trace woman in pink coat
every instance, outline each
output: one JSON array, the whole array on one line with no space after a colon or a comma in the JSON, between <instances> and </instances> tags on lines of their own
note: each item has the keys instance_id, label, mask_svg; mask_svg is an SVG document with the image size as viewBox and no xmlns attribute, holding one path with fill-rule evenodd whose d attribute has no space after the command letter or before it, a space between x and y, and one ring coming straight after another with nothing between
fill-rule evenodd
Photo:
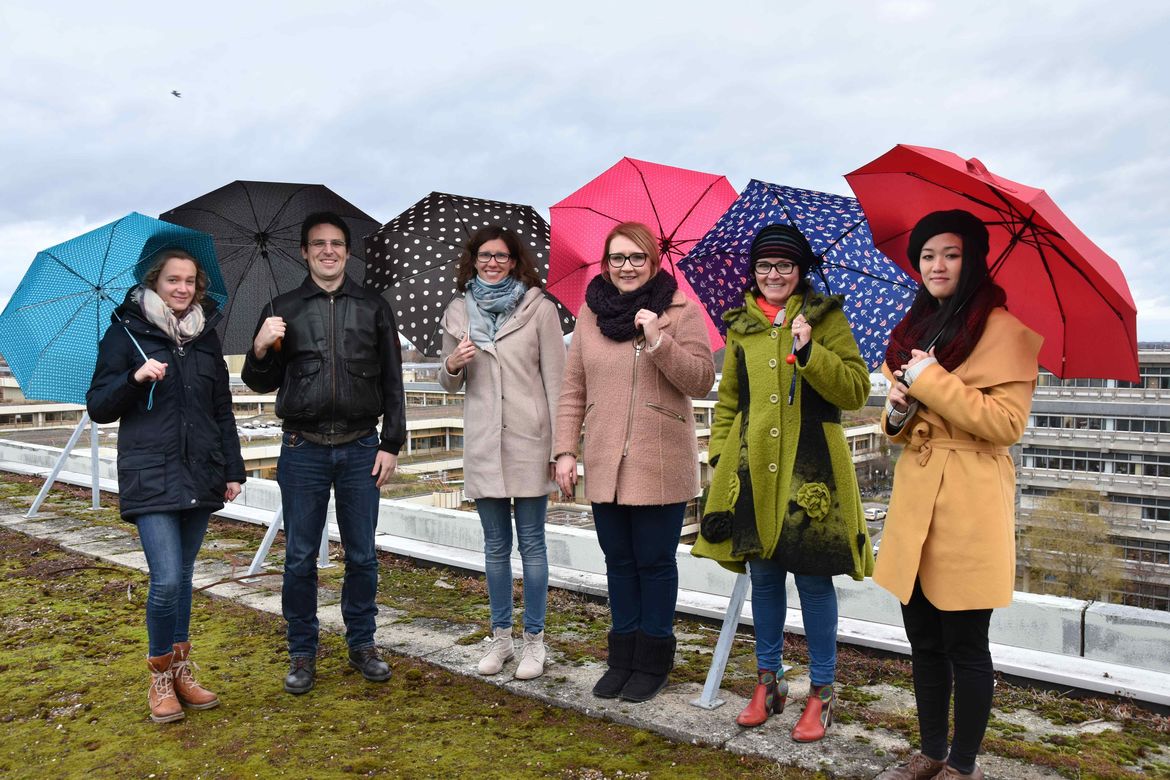
<instances>
[{"instance_id":1,"label":"woman in pink coat","mask_svg":"<svg viewBox=\"0 0 1170 780\"><path fill-rule=\"evenodd\" d=\"M602 272L590 282L570 347L556 423L556 479L565 495L573 496L577 477L577 456L583 423L585 495L591 501L598 539L605 555L612 628L609 634L608 670L593 689L594 696L638 702L652 698L665 686L674 658L673 618L678 584L676 553L686 503L698 494L697 445L691 399L706 396L714 384L714 364L702 312L678 290L673 276L660 270L658 245L648 228L638 223L621 223L609 233L601 260Z\"/></svg>"}]
</instances>

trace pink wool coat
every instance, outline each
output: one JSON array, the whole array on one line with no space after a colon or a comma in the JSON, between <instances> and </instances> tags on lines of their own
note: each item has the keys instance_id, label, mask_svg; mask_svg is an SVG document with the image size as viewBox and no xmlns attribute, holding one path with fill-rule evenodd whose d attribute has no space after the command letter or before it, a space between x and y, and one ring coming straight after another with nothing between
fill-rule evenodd
<instances>
[{"instance_id":1,"label":"pink wool coat","mask_svg":"<svg viewBox=\"0 0 1170 780\"><path fill-rule=\"evenodd\" d=\"M591 502L630 505L659 505L689 501L699 493L697 444L691 398L705 397L714 385L715 370L706 327L698 307L678 291L659 319L662 341L651 351L651 345L612 341L600 332L595 315L586 304L581 307L568 356L556 420L556 453L577 453L584 423L584 465L586 498Z\"/></svg>"},{"instance_id":2,"label":"pink wool coat","mask_svg":"<svg viewBox=\"0 0 1170 780\"><path fill-rule=\"evenodd\" d=\"M549 476L553 452L553 422L565 359L565 350L556 307L539 288L527 290L513 314L501 326L493 344L476 352L475 358L456 375L446 372L446 360L467 330L466 302L462 297L451 301L443 316L442 364L439 383L450 393L465 387L464 408L464 464L465 494L470 498L534 497L548 494L556 489Z\"/></svg>"}]
</instances>

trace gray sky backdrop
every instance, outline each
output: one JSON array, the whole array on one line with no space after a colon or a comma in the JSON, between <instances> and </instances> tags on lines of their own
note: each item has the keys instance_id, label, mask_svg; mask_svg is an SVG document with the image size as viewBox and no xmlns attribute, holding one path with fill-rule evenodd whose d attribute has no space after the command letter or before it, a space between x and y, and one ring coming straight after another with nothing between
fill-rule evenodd
<instances>
[{"instance_id":1,"label":"gray sky backdrop","mask_svg":"<svg viewBox=\"0 0 1170 780\"><path fill-rule=\"evenodd\" d=\"M1137 305L1139 340L1170 340L1170 3L1148 1L866 2L532 2L206 2L191 4L51 1L0 6L0 182L0 306L4 306L37 251L135 210L152 216L235 179L323 182L384 223L432 189L548 207L624 156L725 174L738 190L752 178L849 195L843 175L900 143L935 146L980 159L995 173L1047 190L1067 214L1125 270Z\"/></svg>"}]
</instances>

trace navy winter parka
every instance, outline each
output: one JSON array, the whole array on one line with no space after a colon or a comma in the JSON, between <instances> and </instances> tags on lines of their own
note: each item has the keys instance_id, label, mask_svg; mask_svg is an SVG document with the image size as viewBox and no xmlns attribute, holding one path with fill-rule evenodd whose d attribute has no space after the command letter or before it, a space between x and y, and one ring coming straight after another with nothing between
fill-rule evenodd
<instances>
[{"instance_id":1,"label":"navy winter parka","mask_svg":"<svg viewBox=\"0 0 1170 780\"><path fill-rule=\"evenodd\" d=\"M98 423L120 422L118 434L118 474L121 516L130 522L143 513L176 511L204 507L213 511L223 508L227 481L243 483L246 476L234 417L227 370L219 338L213 329L223 316L212 300L204 303L206 323L202 333L181 347L144 317L140 302L141 288L133 288L113 314L111 324L101 342L96 368L87 396L88 415ZM152 383L137 384L132 375L145 362L129 333L148 357L167 364L166 376L154 388L152 408L147 409Z\"/></svg>"}]
</instances>

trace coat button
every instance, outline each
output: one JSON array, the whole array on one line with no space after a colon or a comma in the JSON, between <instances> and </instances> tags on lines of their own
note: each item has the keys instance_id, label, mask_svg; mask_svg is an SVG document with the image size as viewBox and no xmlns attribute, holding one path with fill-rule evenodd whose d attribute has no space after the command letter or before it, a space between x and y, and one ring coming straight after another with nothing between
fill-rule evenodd
<instances>
[{"instance_id":1,"label":"coat button","mask_svg":"<svg viewBox=\"0 0 1170 780\"><path fill-rule=\"evenodd\" d=\"M769 401L774 404L779 402L779 396L776 394L771 394L769 397Z\"/></svg>"},{"instance_id":2,"label":"coat button","mask_svg":"<svg viewBox=\"0 0 1170 780\"><path fill-rule=\"evenodd\" d=\"M191 499L189 503L193 505L197 503L196 499ZM773 469L774 471L774 468Z\"/></svg>"},{"instance_id":3,"label":"coat button","mask_svg":"<svg viewBox=\"0 0 1170 780\"><path fill-rule=\"evenodd\" d=\"M778 469L778 468L777 464L773 463L769 463L771 464L768 464L768 468L769 472L776 473Z\"/></svg>"},{"instance_id":4,"label":"coat button","mask_svg":"<svg viewBox=\"0 0 1170 780\"><path fill-rule=\"evenodd\" d=\"M778 365L777 360L773 358L774 359L770 359L768 364L770 368L774 368Z\"/></svg>"},{"instance_id":5,"label":"coat button","mask_svg":"<svg viewBox=\"0 0 1170 780\"><path fill-rule=\"evenodd\" d=\"M770 335L772 339L777 339L778 337L779 331L775 328L771 330Z\"/></svg>"},{"instance_id":6,"label":"coat button","mask_svg":"<svg viewBox=\"0 0 1170 780\"><path fill-rule=\"evenodd\" d=\"M780 432L778 428L774 427L772 428L771 428L769 432L772 437L778 437Z\"/></svg>"}]
</instances>

